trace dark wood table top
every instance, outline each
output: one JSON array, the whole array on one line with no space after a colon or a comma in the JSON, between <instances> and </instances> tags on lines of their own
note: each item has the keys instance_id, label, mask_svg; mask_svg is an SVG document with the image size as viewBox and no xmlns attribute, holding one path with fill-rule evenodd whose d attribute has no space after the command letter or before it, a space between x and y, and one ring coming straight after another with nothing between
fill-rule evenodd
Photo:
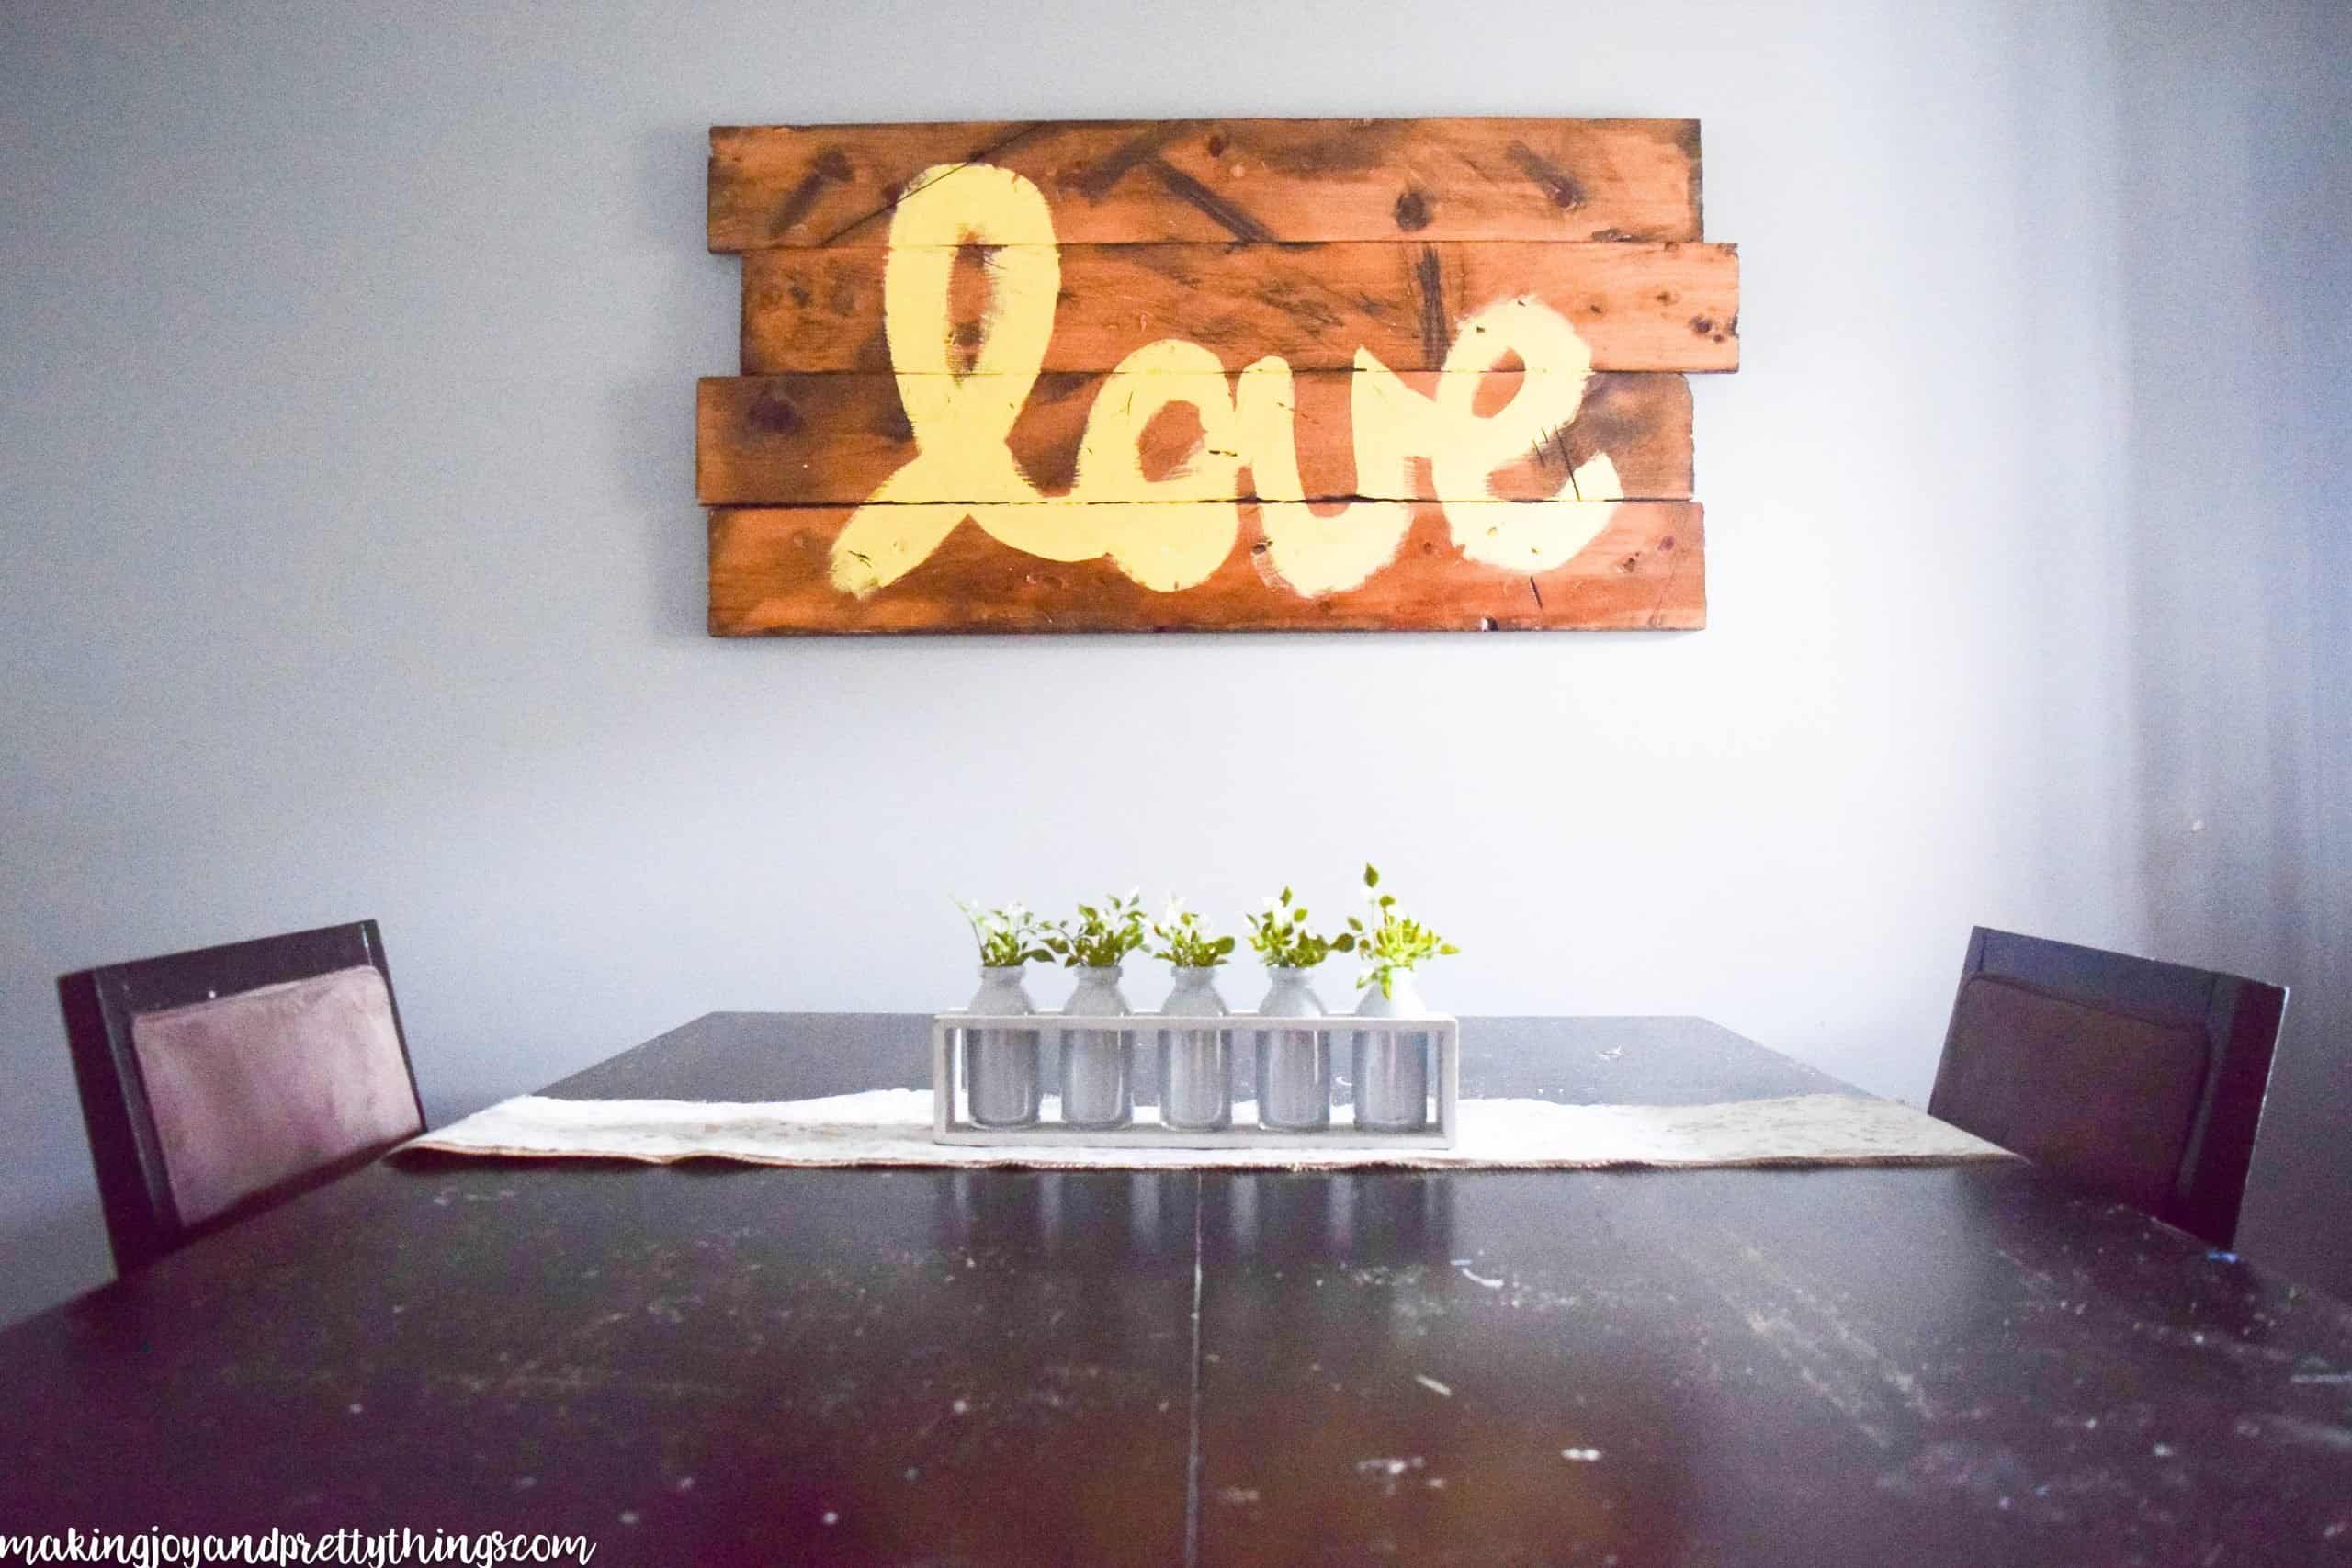
<instances>
[{"instance_id":1,"label":"dark wood table top","mask_svg":"<svg viewBox=\"0 0 2352 1568\"><path fill-rule=\"evenodd\" d=\"M98 1529L544 1530L594 1539L597 1562L1517 1562L1928 1565L2352 1562L2352 1310L2011 1162L1939 1168L1417 1173L1040 1172L492 1161L416 1155L377 1167L0 1335L0 1533ZM1466 1021L1464 1090L1588 1101L1704 1102L1842 1088L1823 1075L1697 1019ZM579 1098L786 1098L924 1080L925 1025L915 1016L717 1014L699 1020L551 1089Z\"/></svg>"}]
</instances>

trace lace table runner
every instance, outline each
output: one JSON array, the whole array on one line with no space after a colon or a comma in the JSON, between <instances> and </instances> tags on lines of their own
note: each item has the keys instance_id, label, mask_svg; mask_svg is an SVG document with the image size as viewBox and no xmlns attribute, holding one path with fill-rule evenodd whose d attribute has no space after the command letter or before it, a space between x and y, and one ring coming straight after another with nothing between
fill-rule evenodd
<instances>
[{"instance_id":1,"label":"lace table runner","mask_svg":"<svg viewBox=\"0 0 2352 1568\"><path fill-rule=\"evenodd\" d=\"M933 1098L927 1089L890 1089L811 1100L748 1103L515 1098L409 1143L405 1149L496 1156L620 1158L657 1163L704 1157L774 1166L937 1166L1055 1168L1605 1168L1923 1164L2009 1157L2007 1151L1906 1105L1857 1095L1818 1094L1704 1105L1570 1105L1521 1099L1464 1099L1454 1148L1309 1147L1156 1148L941 1145L931 1141ZM1237 1124L1254 1121L1254 1106L1237 1106Z\"/></svg>"}]
</instances>

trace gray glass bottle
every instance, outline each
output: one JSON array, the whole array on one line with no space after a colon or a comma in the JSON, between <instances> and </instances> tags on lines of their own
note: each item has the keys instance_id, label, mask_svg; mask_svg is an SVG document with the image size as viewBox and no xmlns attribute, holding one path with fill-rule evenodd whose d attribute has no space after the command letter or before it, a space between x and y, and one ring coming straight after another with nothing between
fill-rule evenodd
<instances>
[{"instance_id":1,"label":"gray glass bottle","mask_svg":"<svg viewBox=\"0 0 2352 1568\"><path fill-rule=\"evenodd\" d=\"M1353 1052L1355 1122L1360 1128L1390 1132L1420 1131L1429 1125L1428 1100L1432 1037L1428 1032L1408 1030L1354 1031ZM1377 985L1366 987L1355 1010L1358 1017L1407 1019L1427 1012L1408 971L1393 975L1390 992L1385 995Z\"/></svg>"},{"instance_id":2,"label":"gray glass bottle","mask_svg":"<svg viewBox=\"0 0 2352 1568\"><path fill-rule=\"evenodd\" d=\"M1222 1130L1231 1125L1231 1030L1225 1028L1160 1029L1159 1032L1159 1111L1162 1123L1172 1130L1193 1132ZM1160 1011L1168 1018L1224 1018L1229 1011L1216 989L1214 967L1179 967L1174 970L1175 986Z\"/></svg>"},{"instance_id":3,"label":"gray glass bottle","mask_svg":"<svg viewBox=\"0 0 2352 1568\"><path fill-rule=\"evenodd\" d=\"M1062 1035L1061 1122L1080 1129L1110 1129L1127 1125L1133 1117L1132 1066L1134 1030L1071 1029ZM1120 965L1079 968L1078 985L1065 1009L1066 1015L1125 1016L1132 1012L1118 987Z\"/></svg>"},{"instance_id":4,"label":"gray glass bottle","mask_svg":"<svg viewBox=\"0 0 2352 1568\"><path fill-rule=\"evenodd\" d=\"M1034 1029L985 1028L963 1030L967 1111L974 1124L989 1127L1018 1127L1032 1124L1039 1119L1042 1093L1039 1032ZM966 1011L982 1015L1027 1015L1035 1011L1023 984L1022 966L982 966L981 985Z\"/></svg>"},{"instance_id":5,"label":"gray glass bottle","mask_svg":"<svg viewBox=\"0 0 2352 1568\"><path fill-rule=\"evenodd\" d=\"M1258 1031L1256 1088L1260 1124L1280 1131L1322 1131L1329 1127L1332 1085L1330 1032L1322 1028L1264 1028ZM1310 970L1277 966L1268 971L1272 984L1258 1011L1262 1018L1320 1019L1327 1011L1309 985Z\"/></svg>"}]
</instances>

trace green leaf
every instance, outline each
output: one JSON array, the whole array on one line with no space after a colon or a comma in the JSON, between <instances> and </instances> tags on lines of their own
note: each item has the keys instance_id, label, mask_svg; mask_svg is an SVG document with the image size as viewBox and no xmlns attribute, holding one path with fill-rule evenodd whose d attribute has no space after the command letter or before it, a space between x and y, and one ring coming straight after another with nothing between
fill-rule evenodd
<instances>
[{"instance_id":1,"label":"green leaf","mask_svg":"<svg viewBox=\"0 0 2352 1568\"><path fill-rule=\"evenodd\" d=\"M1378 886L1379 874L1375 867L1369 863L1366 863L1363 874L1363 884L1367 888Z\"/></svg>"}]
</instances>

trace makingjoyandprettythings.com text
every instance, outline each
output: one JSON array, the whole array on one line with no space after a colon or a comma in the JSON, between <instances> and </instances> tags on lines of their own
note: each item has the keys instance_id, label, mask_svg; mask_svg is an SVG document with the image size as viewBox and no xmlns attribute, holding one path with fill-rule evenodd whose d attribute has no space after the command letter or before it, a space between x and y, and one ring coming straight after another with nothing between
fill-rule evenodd
<instances>
[{"instance_id":1,"label":"makingjoyandprettythings.com text","mask_svg":"<svg viewBox=\"0 0 2352 1568\"><path fill-rule=\"evenodd\" d=\"M347 1564L377 1568L410 1563L441 1564L589 1563L598 1548L585 1537L535 1534L422 1532L407 1529L294 1532L274 1529L255 1535L174 1531L152 1528L142 1532L67 1531L42 1535L0 1534L0 1564L115 1563L141 1568L218 1563Z\"/></svg>"}]
</instances>

